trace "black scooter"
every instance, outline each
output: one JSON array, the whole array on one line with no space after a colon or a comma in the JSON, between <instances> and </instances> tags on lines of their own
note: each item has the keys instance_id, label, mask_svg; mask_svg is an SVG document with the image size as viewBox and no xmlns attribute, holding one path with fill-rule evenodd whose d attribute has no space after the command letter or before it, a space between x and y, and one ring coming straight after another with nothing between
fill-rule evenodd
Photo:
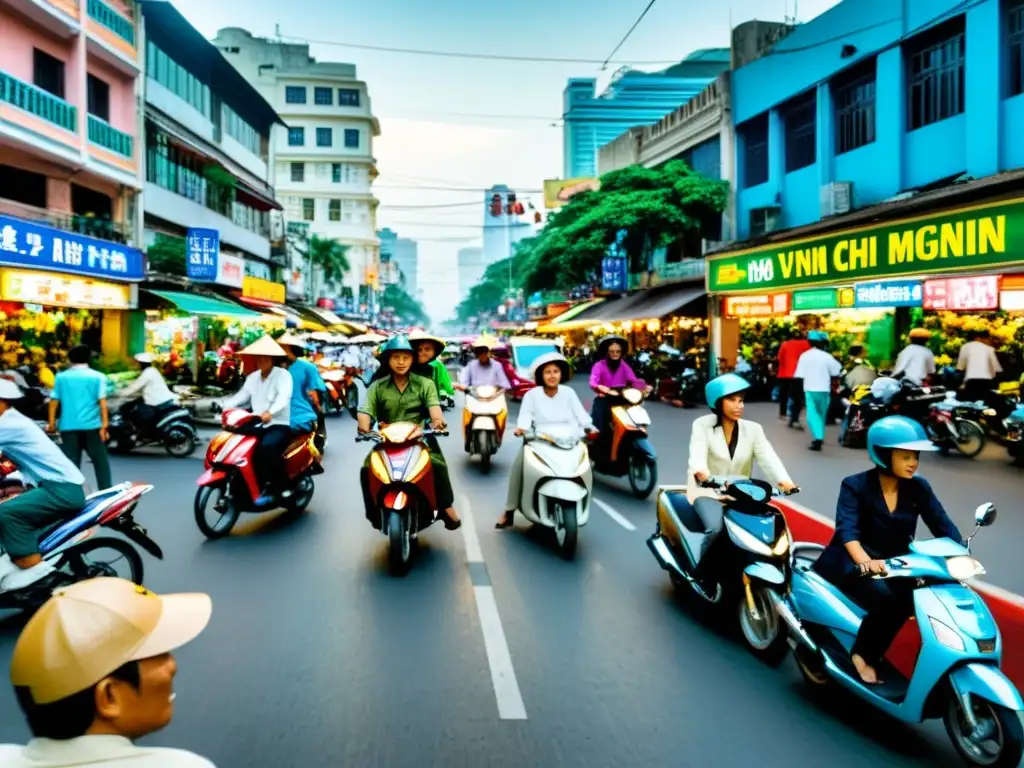
<instances>
[{"instance_id":1,"label":"black scooter","mask_svg":"<svg viewBox=\"0 0 1024 768\"><path fill-rule=\"evenodd\" d=\"M136 399L123 404L110 419L109 427L111 450L116 453L125 454L136 448L151 445L162 445L169 455L176 458L188 458L195 450L199 441L193 412L171 401L155 407L147 414L142 399Z\"/></svg>"}]
</instances>

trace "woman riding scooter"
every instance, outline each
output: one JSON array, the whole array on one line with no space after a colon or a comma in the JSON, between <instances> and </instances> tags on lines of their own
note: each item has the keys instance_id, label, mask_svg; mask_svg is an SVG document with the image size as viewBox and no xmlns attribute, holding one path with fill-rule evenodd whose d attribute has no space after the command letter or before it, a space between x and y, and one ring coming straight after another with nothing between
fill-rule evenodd
<instances>
[{"instance_id":1,"label":"woman riding scooter","mask_svg":"<svg viewBox=\"0 0 1024 768\"><path fill-rule=\"evenodd\" d=\"M571 379L572 370L565 357L558 353L549 353L539 357L534 366L534 379L537 387L526 392L522 401L514 434L519 437L530 430L552 434L570 432L574 433L595 431L593 423L574 390L564 385ZM524 450L521 446L510 472L508 495L505 512L496 524L497 529L509 528L513 523L515 511L519 504L522 487L523 459Z\"/></svg>"},{"instance_id":2,"label":"woman riding scooter","mask_svg":"<svg viewBox=\"0 0 1024 768\"><path fill-rule=\"evenodd\" d=\"M706 535L700 557L706 552L722 530L725 509L716 492L699 488L700 484L712 477L740 476L747 477L751 475L755 459L772 482L783 491L788 492L796 488L759 424L742 418L744 411L744 394L750 387L749 381L731 372L713 379L705 387L706 401L714 413L696 419L692 425L689 449L688 472L689 478L687 496L704 527Z\"/></svg>"},{"instance_id":3,"label":"woman riding scooter","mask_svg":"<svg viewBox=\"0 0 1024 768\"><path fill-rule=\"evenodd\" d=\"M627 387L634 387L649 393L653 389L637 376L622 356L629 345L626 339L617 335L607 335L600 340L595 355L596 362L592 368L589 381L590 387L597 395L593 402L591 414L595 428L600 432L602 444L608 441L611 410L611 405L607 396L612 392ZM599 455L607 455L603 449Z\"/></svg>"},{"instance_id":4,"label":"woman riding scooter","mask_svg":"<svg viewBox=\"0 0 1024 768\"><path fill-rule=\"evenodd\" d=\"M864 683L879 684L876 668L905 622L914 612L913 590L916 585L908 579L876 580L869 577L886 572L885 559L906 554L921 517L934 536L963 541L962 535L946 513L927 481L916 476L920 452L938 450L918 423L904 416L887 416L873 424L867 432L867 450L875 468L844 478L837 503L835 534L813 568L822 576L835 584L867 611L851 652L852 660Z\"/></svg>"}]
</instances>

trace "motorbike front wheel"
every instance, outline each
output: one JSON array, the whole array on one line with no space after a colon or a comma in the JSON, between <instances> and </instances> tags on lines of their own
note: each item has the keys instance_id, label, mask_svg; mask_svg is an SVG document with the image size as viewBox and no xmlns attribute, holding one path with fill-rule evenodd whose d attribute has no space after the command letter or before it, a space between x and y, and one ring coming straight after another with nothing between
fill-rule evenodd
<instances>
[{"instance_id":1,"label":"motorbike front wheel","mask_svg":"<svg viewBox=\"0 0 1024 768\"><path fill-rule=\"evenodd\" d=\"M643 454L635 453L630 457L628 475L631 488L634 496L639 499L646 499L657 485L658 477L657 461Z\"/></svg>"},{"instance_id":2,"label":"motorbike front wheel","mask_svg":"<svg viewBox=\"0 0 1024 768\"><path fill-rule=\"evenodd\" d=\"M964 419L958 419L954 424L959 437L956 444L957 450L967 458L974 458L984 449L986 442L986 436L982 427L976 422Z\"/></svg>"},{"instance_id":3,"label":"motorbike front wheel","mask_svg":"<svg viewBox=\"0 0 1024 768\"><path fill-rule=\"evenodd\" d=\"M577 505L573 503L556 503L555 518L555 533L560 555L566 560L574 560L578 538L578 530Z\"/></svg>"},{"instance_id":4,"label":"motorbike front wheel","mask_svg":"<svg viewBox=\"0 0 1024 768\"><path fill-rule=\"evenodd\" d=\"M169 455L175 458L185 458L193 454L197 446L197 442L195 434L187 428L180 426L174 426L169 429L163 440L163 444L166 451Z\"/></svg>"},{"instance_id":5,"label":"motorbike front wheel","mask_svg":"<svg viewBox=\"0 0 1024 768\"><path fill-rule=\"evenodd\" d=\"M388 564L391 575L399 577L405 576L409 569L412 545L410 533L406 517L397 511L391 511L388 524L389 548Z\"/></svg>"},{"instance_id":6,"label":"motorbike front wheel","mask_svg":"<svg viewBox=\"0 0 1024 768\"><path fill-rule=\"evenodd\" d=\"M476 433L475 442L475 450L480 455L481 463L481 471L485 474L489 474L491 467L491 454L489 433L482 431Z\"/></svg>"},{"instance_id":7,"label":"motorbike front wheel","mask_svg":"<svg viewBox=\"0 0 1024 768\"><path fill-rule=\"evenodd\" d=\"M209 539L218 539L228 536L241 515L239 507L230 496L226 485L206 486L197 489L194 505L194 514L197 525L202 533ZM215 518L212 524L208 521L206 510L211 505Z\"/></svg>"},{"instance_id":8,"label":"motorbike front wheel","mask_svg":"<svg viewBox=\"0 0 1024 768\"><path fill-rule=\"evenodd\" d=\"M755 656L767 665L774 668L779 666L786 657L788 650L786 627L775 610L765 588L752 589L754 605L757 611L757 618L751 613L745 591L742 591L738 603L739 625L747 646Z\"/></svg>"},{"instance_id":9,"label":"motorbike front wheel","mask_svg":"<svg viewBox=\"0 0 1024 768\"><path fill-rule=\"evenodd\" d=\"M966 722L960 701L955 695L950 695L947 709L943 716L944 725L956 751L967 764L978 766L993 766L997 768L1014 768L1019 765L1024 752L1024 729L1020 713L977 697L971 697L972 710L978 725L975 730Z\"/></svg>"}]
</instances>

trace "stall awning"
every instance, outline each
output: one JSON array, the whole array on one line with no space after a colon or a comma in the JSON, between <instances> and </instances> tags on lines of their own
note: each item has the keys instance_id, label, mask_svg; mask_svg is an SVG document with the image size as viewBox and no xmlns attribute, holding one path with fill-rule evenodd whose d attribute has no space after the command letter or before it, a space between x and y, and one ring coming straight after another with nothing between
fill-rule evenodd
<instances>
[{"instance_id":1,"label":"stall awning","mask_svg":"<svg viewBox=\"0 0 1024 768\"><path fill-rule=\"evenodd\" d=\"M324 330L325 325L301 314L297 310L285 305L262 299L238 296L236 300L266 315L272 315L283 319L299 328L306 330L319 331Z\"/></svg>"},{"instance_id":2,"label":"stall awning","mask_svg":"<svg viewBox=\"0 0 1024 768\"><path fill-rule=\"evenodd\" d=\"M202 295L182 292L144 289L148 292L170 303L180 310L189 314L209 316L221 316L254 321L259 321L264 318L260 313L247 309L231 302Z\"/></svg>"},{"instance_id":3,"label":"stall awning","mask_svg":"<svg viewBox=\"0 0 1024 768\"><path fill-rule=\"evenodd\" d=\"M590 326L600 322L587 316L595 314L598 308L606 300L602 298L597 298L579 304L571 308L537 327L535 332L542 333L556 333Z\"/></svg>"},{"instance_id":4,"label":"stall awning","mask_svg":"<svg viewBox=\"0 0 1024 768\"><path fill-rule=\"evenodd\" d=\"M702 300L706 294L703 284L688 283L660 286L623 298L604 307L597 313L600 321L608 323L657 319L678 313L691 304L700 305L694 307L695 316L706 316L706 307Z\"/></svg>"}]
</instances>

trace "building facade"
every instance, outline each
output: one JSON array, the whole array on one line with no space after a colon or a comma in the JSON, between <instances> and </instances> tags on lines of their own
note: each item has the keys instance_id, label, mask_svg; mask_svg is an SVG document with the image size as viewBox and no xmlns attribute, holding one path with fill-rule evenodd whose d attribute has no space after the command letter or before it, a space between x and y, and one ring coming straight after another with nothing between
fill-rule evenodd
<instances>
[{"instance_id":1,"label":"building facade","mask_svg":"<svg viewBox=\"0 0 1024 768\"><path fill-rule=\"evenodd\" d=\"M419 285L418 262L418 246L415 240L400 237L397 233L387 227L376 233L380 242L381 264L381 281L385 283L401 283L408 294L418 300L421 296L421 290ZM393 268L384 268L385 263L393 264Z\"/></svg>"},{"instance_id":2,"label":"building facade","mask_svg":"<svg viewBox=\"0 0 1024 768\"><path fill-rule=\"evenodd\" d=\"M619 70L604 93L596 94L597 80L572 78L563 92L563 173L566 178L595 176L598 170L598 150L628 129L653 123L670 113L700 92L722 72L729 68L730 50L726 48L696 51L678 64L661 71L650 73L627 69Z\"/></svg>"},{"instance_id":3,"label":"building facade","mask_svg":"<svg viewBox=\"0 0 1024 768\"><path fill-rule=\"evenodd\" d=\"M0 186L0 318L39 314L51 308L71 307L102 312L102 338L93 345L110 357L126 350L126 310L138 305L136 283L144 277L143 255L138 248L141 222L138 199L143 182L138 101L141 33L134 4L118 0L14 0L0 5Z\"/></svg>"},{"instance_id":4,"label":"building facade","mask_svg":"<svg viewBox=\"0 0 1024 768\"><path fill-rule=\"evenodd\" d=\"M145 135L146 178L144 200L146 246L153 246L161 236L185 237L190 228L214 230L219 234L219 265L241 264L243 269L229 269L231 287L242 288L242 276L281 283L286 266L283 249L272 249L271 212L281 209L269 180L269 147L271 128L281 120L260 93L250 85L169 2L143 0L140 5L146 24Z\"/></svg>"},{"instance_id":5,"label":"building facade","mask_svg":"<svg viewBox=\"0 0 1024 768\"><path fill-rule=\"evenodd\" d=\"M373 305L379 286L379 241L376 235L376 203L371 186L377 174L372 142L380 133L379 123L372 113L367 84L358 79L355 64L317 61L309 55L309 45L287 44L255 37L239 27L219 30L213 42L227 60L266 98L288 126L274 129L271 139L271 181L284 208L285 220L308 223L310 235L337 241L346 247L350 270L341 286L325 286L320 275L313 274L312 296L352 298L356 305Z\"/></svg>"},{"instance_id":6,"label":"building facade","mask_svg":"<svg viewBox=\"0 0 1024 768\"><path fill-rule=\"evenodd\" d=\"M459 250L457 254L457 274L459 303L466 299L471 289L482 279L486 266L483 256L483 249L479 247L466 247Z\"/></svg>"}]
</instances>

